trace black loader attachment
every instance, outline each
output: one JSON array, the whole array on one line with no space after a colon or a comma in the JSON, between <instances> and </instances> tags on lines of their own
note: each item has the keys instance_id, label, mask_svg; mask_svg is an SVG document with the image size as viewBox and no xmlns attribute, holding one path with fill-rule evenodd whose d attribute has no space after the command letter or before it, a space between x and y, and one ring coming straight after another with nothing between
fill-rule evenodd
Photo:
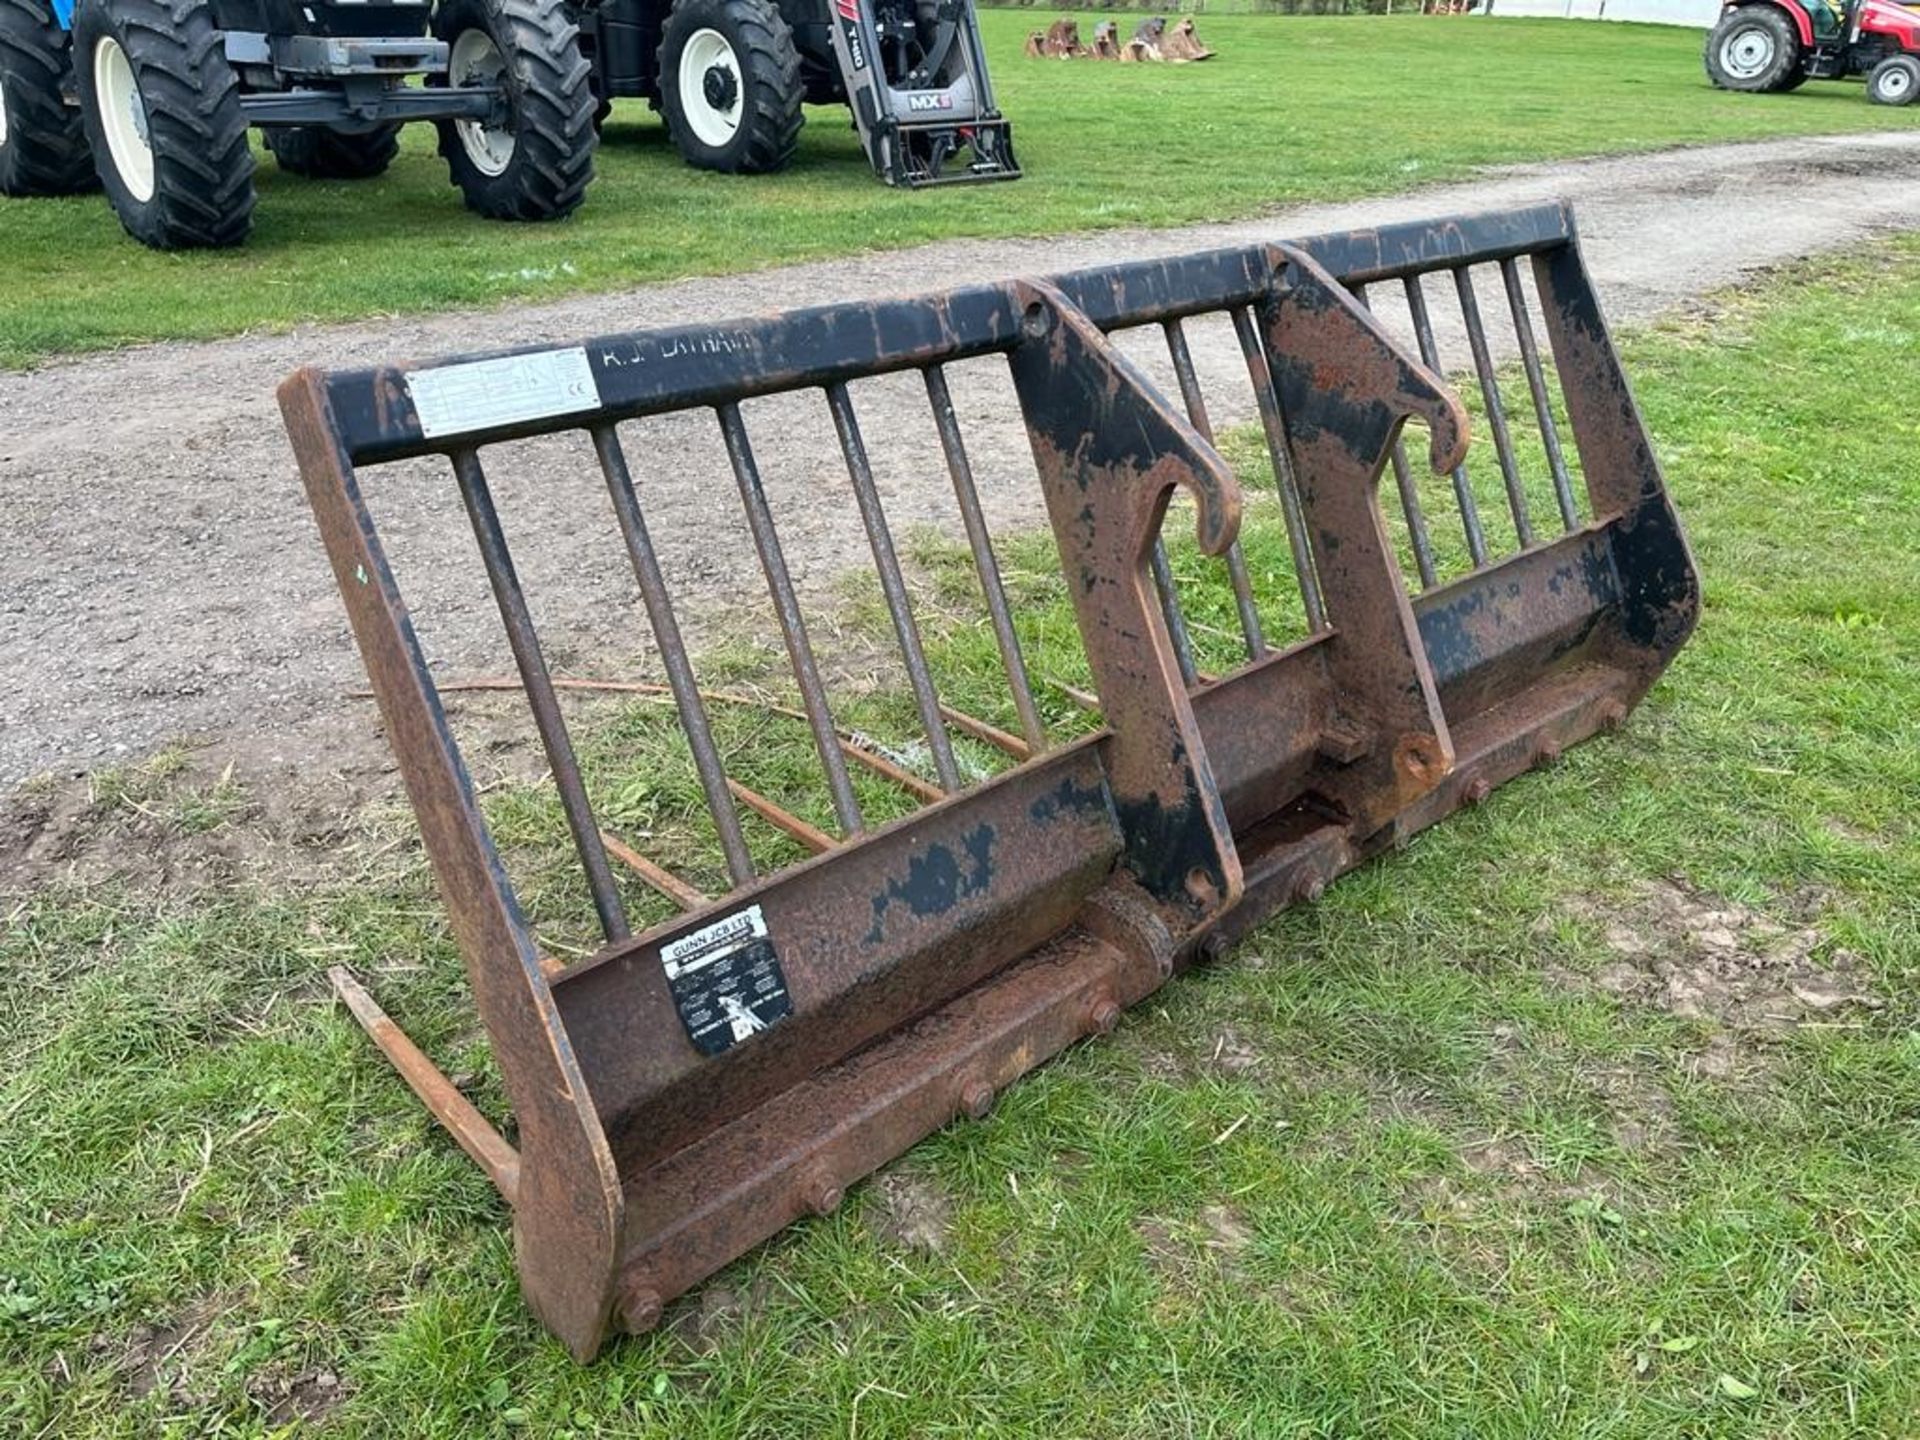
<instances>
[{"instance_id":1,"label":"black loader attachment","mask_svg":"<svg viewBox=\"0 0 1920 1440\"><path fill-rule=\"evenodd\" d=\"M584 1361L615 1328L648 1329L671 1300L959 1115L984 1115L998 1091L1280 909L1628 714L1692 632L1699 600L1694 565L1562 206L1123 264L1109 269L413 366L291 376L280 395L302 474L518 1124L511 1145L342 971L335 980L357 1017L511 1205L522 1289L538 1316ZM725 875L711 895L614 834L569 729L483 458L530 436L571 437L607 489L607 528L631 565ZM599 926L591 952L562 963L544 954L496 849L360 483L363 471L421 456L442 456L471 523ZM696 422L716 430L714 492L736 495L792 675L788 714L818 763L814 824L753 785L753 747L715 743L716 695L697 680L636 478L658 463L658 426ZM812 398L831 416L899 653L901 729L892 746L847 730L808 630L745 411ZM875 465L906 427L863 433L853 394L889 384L923 392L928 451L943 455L1007 688L987 720L952 705L884 511ZM959 386L986 372L1017 396L1090 684L1065 689L1100 717L1065 739L1046 715L1024 610L984 520L973 455L999 454L963 436ZM1272 493L1248 494L1216 448L1192 337L1211 327L1260 427ZM1470 469L1467 408L1444 378L1439 312L1460 319L1491 454ZM1209 673L1194 658L1196 572L1216 586L1234 655ZM890 772L916 808L875 826L860 789ZM1162 535L1173 503L1205 555L1176 580ZM766 867L748 841L769 823L804 841L807 859ZM1268 517L1271 561L1248 564L1242 517ZM984 741L1000 754L998 770L969 762Z\"/></svg>"},{"instance_id":2,"label":"black loader attachment","mask_svg":"<svg viewBox=\"0 0 1920 1440\"><path fill-rule=\"evenodd\" d=\"M602 105L621 95L647 98L661 110L674 144L689 164L730 174L777 171L792 159L803 123L802 104L846 103L873 169L888 184L906 187L1019 177L1008 122L996 107L972 0L673 0L606 0L581 10L580 27Z\"/></svg>"},{"instance_id":3,"label":"black loader attachment","mask_svg":"<svg viewBox=\"0 0 1920 1440\"><path fill-rule=\"evenodd\" d=\"M917 187L966 181L1016 179L1021 173L1013 152L1010 126L995 105L972 0L832 0L835 9L834 46L860 138L877 173L891 185Z\"/></svg>"}]
</instances>

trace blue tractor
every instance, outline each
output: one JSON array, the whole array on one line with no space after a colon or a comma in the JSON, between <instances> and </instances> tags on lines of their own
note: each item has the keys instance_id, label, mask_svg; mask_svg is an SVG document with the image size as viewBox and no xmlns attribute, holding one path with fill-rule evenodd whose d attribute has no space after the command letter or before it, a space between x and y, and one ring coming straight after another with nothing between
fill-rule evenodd
<instances>
[{"instance_id":1,"label":"blue tractor","mask_svg":"<svg viewBox=\"0 0 1920 1440\"><path fill-rule=\"evenodd\" d=\"M538 220L568 215L581 201L592 173L598 127L616 97L642 97L663 112L672 142L690 164L731 174L778 170L793 156L805 102L846 104L874 169L890 184L911 187L1018 177L1009 124L995 106L972 0L0 0L0 195L61 195L100 185L128 232L162 250L235 245L248 235L255 197L248 127L260 127L281 169L316 178L358 178L381 174L394 156L403 122L435 121L451 177L472 210L497 219Z\"/></svg>"},{"instance_id":2,"label":"blue tractor","mask_svg":"<svg viewBox=\"0 0 1920 1440\"><path fill-rule=\"evenodd\" d=\"M157 249L238 245L250 231L255 197L249 126L259 126L281 169L316 178L362 178L382 173L396 153L398 128L411 119L436 121L451 177L471 209L492 218L539 221L576 209L591 178L596 140L594 85L574 19L553 0L225 0L0 0L0 194L58 196L100 186L129 234Z\"/></svg>"}]
</instances>

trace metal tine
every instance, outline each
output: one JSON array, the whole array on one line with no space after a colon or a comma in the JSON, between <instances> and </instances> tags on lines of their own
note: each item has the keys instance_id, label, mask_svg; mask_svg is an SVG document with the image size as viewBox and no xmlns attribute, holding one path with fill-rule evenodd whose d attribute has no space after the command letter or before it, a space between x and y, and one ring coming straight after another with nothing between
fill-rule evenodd
<instances>
[{"instance_id":1,"label":"metal tine","mask_svg":"<svg viewBox=\"0 0 1920 1440\"><path fill-rule=\"evenodd\" d=\"M709 903L709 896L604 830L600 832L603 844L611 855L625 865L648 886L671 901L683 910L690 910Z\"/></svg>"},{"instance_id":2,"label":"metal tine","mask_svg":"<svg viewBox=\"0 0 1920 1440\"><path fill-rule=\"evenodd\" d=\"M922 373L966 532L1023 733L1032 752L1044 749L1048 740L1034 697L1006 595L943 369L933 364Z\"/></svg>"},{"instance_id":3,"label":"metal tine","mask_svg":"<svg viewBox=\"0 0 1920 1440\"><path fill-rule=\"evenodd\" d=\"M1103 713L1103 707L1098 697L1090 692L1062 681L1052 682L1067 698L1080 708L1090 713L1099 714Z\"/></svg>"},{"instance_id":4,"label":"metal tine","mask_svg":"<svg viewBox=\"0 0 1920 1440\"><path fill-rule=\"evenodd\" d=\"M1391 453L1391 461L1398 493L1407 525L1422 589L1430 588L1438 582L1427 526L1403 440L1396 437ZM1365 283L1355 283L1350 290L1361 307L1371 310Z\"/></svg>"},{"instance_id":5,"label":"metal tine","mask_svg":"<svg viewBox=\"0 0 1920 1440\"><path fill-rule=\"evenodd\" d=\"M1523 483L1519 474L1483 321L1480 313L1469 266L1453 267L1453 276L1479 382L1519 544L1523 548L1533 545L1535 539Z\"/></svg>"},{"instance_id":6,"label":"metal tine","mask_svg":"<svg viewBox=\"0 0 1920 1440\"><path fill-rule=\"evenodd\" d=\"M679 715L718 834L732 881L737 886L752 882L756 872L726 780L725 769L678 625L663 573L651 543L624 453L613 424L592 426L592 437Z\"/></svg>"},{"instance_id":7,"label":"metal tine","mask_svg":"<svg viewBox=\"0 0 1920 1440\"><path fill-rule=\"evenodd\" d=\"M939 711L938 698L924 652L848 388L842 381L826 387L829 405L879 575L884 595L941 785L950 792L962 787L948 732Z\"/></svg>"},{"instance_id":8,"label":"metal tine","mask_svg":"<svg viewBox=\"0 0 1920 1440\"><path fill-rule=\"evenodd\" d=\"M1274 471L1291 553L1310 631L1324 630L1326 621L1305 530L1284 423L1260 336L1248 309L1236 308L1231 312L1234 329L1247 363Z\"/></svg>"},{"instance_id":9,"label":"metal tine","mask_svg":"<svg viewBox=\"0 0 1920 1440\"><path fill-rule=\"evenodd\" d=\"M1181 322L1177 317L1162 322L1170 356L1190 423L1209 444L1214 443L1214 434ZM1241 546L1237 538L1227 551L1226 562L1249 660L1258 660L1267 651Z\"/></svg>"},{"instance_id":10,"label":"metal tine","mask_svg":"<svg viewBox=\"0 0 1920 1440\"><path fill-rule=\"evenodd\" d=\"M1454 469L1451 477L1472 563L1475 569L1484 566L1488 559L1485 538L1464 463ZM1419 274L1404 277L1403 284L1422 362L1433 372L1441 374L1441 365Z\"/></svg>"},{"instance_id":11,"label":"metal tine","mask_svg":"<svg viewBox=\"0 0 1920 1440\"><path fill-rule=\"evenodd\" d=\"M715 408L755 544L769 587L816 748L826 774L837 817L848 835L862 831L863 821L803 619L738 403L729 400Z\"/></svg>"},{"instance_id":12,"label":"metal tine","mask_svg":"<svg viewBox=\"0 0 1920 1440\"><path fill-rule=\"evenodd\" d=\"M476 450L464 447L453 451L450 457L522 682L584 871L591 897L605 938L611 943L629 938L630 931L614 877L595 822L559 703Z\"/></svg>"},{"instance_id":13,"label":"metal tine","mask_svg":"<svg viewBox=\"0 0 1920 1440\"><path fill-rule=\"evenodd\" d=\"M884 756L842 737L840 747L845 755L867 770L905 790L924 803L934 803L946 798L947 791L926 781Z\"/></svg>"},{"instance_id":14,"label":"metal tine","mask_svg":"<svg viewBox=\"0 0 1920 1440\"><path fill-rule=\"evenodd\" d=\"M943 716L955 727L973 738L1000 750L1019 761L1026 761L1033 752L1021 739L969 714L943 703L940 708Z\"/></svg>"},{"instance_id":15,"label":"metal tine","mask_svg":"<svg viewBox=\"0 0 1920 1440\"><path fill-rule=\"evenodd\" d=\"M837 843L834 838L802 818L788 811L769 798L730 777L728 784L734 795L750 809L814 854L822 854L835 848Z\"/></svg>"},{"instance_id":16,"label":"metal tine","mask_svg":"<svg viewBox=\"0 0 1920 1440\"><path fill-rule=\"evenodd\" d=\"M1522 288L1518 267L1512 257L1500 261L1505 289L1526 374L1541 438L1551 474L1557 502L1565 530L1575 530L1579 524L1578 510L1557 429L1529 312Z\"/></svg>"},{"instance_id":17,"label":"metal tine","mask_svg":"<svg viewBox=\"0 0 1920 1440\"><path fill-rule=\"evenodd\" d=\"M519 1154L467 1098L385 1012L344 966L333 966L327 973L333 989L375 1044L434 1116L469 1156L478 1163L509 1205L517 1200L520 1171Z\"/></svg>"},{"instance_id":18,"label":"metal tine","mask_svg":"<svg viewBox=\"0 0 1920 1440\"><path fill-rule=\"evenodd\" d=\"M1183 681L1191 688L1198 680L1198 670L1163 539L1156 536L1150 559L1151 571Z\"/></svg>"}]
</instances>

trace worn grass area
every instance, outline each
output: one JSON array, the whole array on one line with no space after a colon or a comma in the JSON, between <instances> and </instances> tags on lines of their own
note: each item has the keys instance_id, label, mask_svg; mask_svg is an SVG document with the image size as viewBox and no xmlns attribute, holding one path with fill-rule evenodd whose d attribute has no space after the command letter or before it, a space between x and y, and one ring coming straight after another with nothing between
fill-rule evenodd
<instances>
[{"instance_id":1,"label":"worn grass area","mask_svg":"<svg viewBox=\"0 0 1920 1440\"><path fill-rule=\"evenodd\" d=\"M577 1370L519 1305L502 1207L325 995L324 966L352 963L487 1111L502 1105L437 907L398 817L368 814L325 839L355 884L56 885L0 906L0 1431L10 1435L259 1434L288 1424L348 1434L731 1435L1906 1435L1920 1409L1920 1058L1913 991L1920 960L1920 604L1912 584L1920 503L1911 397L1920 385L1920 242L1910 238L1632 339L1628 356L1708 579L1701 633L1631 724L1358 872L1012 1090L986 1122L954 1127L671 1309L665 1329ZM611 824L705 882L719 879L659 708L590 709L589 763ZM97 781L76 846L258 848L244 794L175 757ZM560 883L553 806L537 789L500 782L487 800L530 905L564 944L580 900ZM916 546L925 615L954 699L993 711L990 645L959 616L964 576L950 550ZM1071 679L1076 661L1062 599L1039 541L1011 547L1009 569L1037 670ZM726 743L799 806L800 742L777 721L723 706ZM882 685L849 718L898 742L910 724ZM1249 558L1262 575L1286 569L1269 516L1255 515ZM740 651L704 672L715 688L759 683L761 659ZM842 619L854 641L878 619L867 600Z\"/></svg>"},{"instance_id":2,"label":"worn grass area","mask_svg":"<svg viewBox=\"0 0 1920 1440\"><path fill-rule=\"evenodd\" d=\"M577 292L962 236L1034 235L1102 227L1228 219L1282 203L1390 191L1500 163L1718 140L1920 124L1920 113L1867 106L1858 86L1812 85L1791 96L1744 97L1712 91L1700 71L1698 34L1673 28L1447 18L1208 18L1205 33L1222 58L1201 66L1124 68L1027 60L1022 36L1050 16L1029 10L983 16L996 81L1030 175L1019 184L908 195L890 192L870 176L842 109L813 110L795 167L779 177L723 177L690 170L668 149L660 123L641 102L624 102L610 125L590 203L574 220L544 228L485 223L464 212L425 127L412 127L396 167L381 181L316 183L280 175L262 152L257 235L242 252L218 255L152 255L126 239L99 196L0 204L0 245L10 282L0 291L0 365L21 366L58 352Z\"/></svg>"}]
</instances>

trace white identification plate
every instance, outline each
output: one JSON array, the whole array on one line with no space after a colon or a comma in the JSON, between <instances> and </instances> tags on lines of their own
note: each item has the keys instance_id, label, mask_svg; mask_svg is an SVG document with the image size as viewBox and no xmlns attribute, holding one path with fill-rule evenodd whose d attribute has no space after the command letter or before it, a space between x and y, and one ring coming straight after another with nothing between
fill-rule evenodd
<instances>
[{"instance_id":1,"label":"white identification plate","mask_svg":"<svg viewBox=\"0 0 1920 1440\"><path fill-rule=\"evenodd\" d=\"M706 967L768 935L761 906L755 905L664 945L661 950L662 963L670 980Z\"/></svg>"},{"instance_id":2,"label":"white identification plate","mask_svg":"<svg viewBox=\"0 0 1920 1440\"><path fill-rule=\"evenodd\" d=\"M404 373L425 437L436 438L596 408L600 402L597 388L584 347L571 348L468 362Z\"/></svg>"},{"instance_id":3,"label":"white identification plate","mask_svg":"<svg viewBox=\"0 0 1920 1440\"><path fill-rule=\"evenodd\" d=\"M691 1042L704 1055L716 1055L788 1018L794 1009L780 961L760 906L754 905L661 946L660 956L671 995Z\"/></svg>"}]
</instances>

